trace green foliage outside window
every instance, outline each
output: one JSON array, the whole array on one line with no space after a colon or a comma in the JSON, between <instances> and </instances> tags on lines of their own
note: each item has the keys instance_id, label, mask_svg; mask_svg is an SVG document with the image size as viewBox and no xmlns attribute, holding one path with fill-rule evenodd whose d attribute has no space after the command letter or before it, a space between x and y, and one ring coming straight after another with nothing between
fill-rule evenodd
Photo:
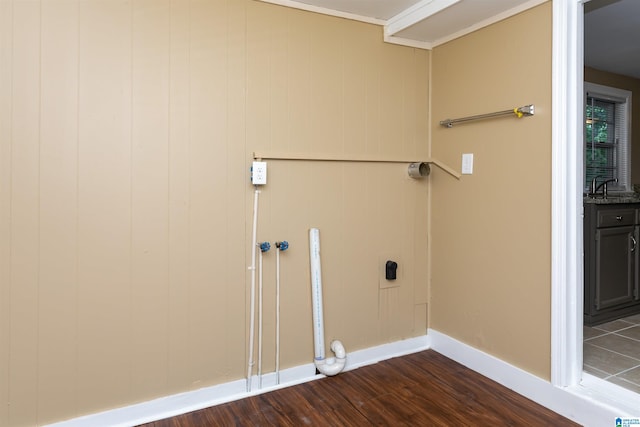
<instances>
[{"instance_id":1,"label":"green foliage outside window","mask_svg":"<svg viewBox=\"0 0 640 427\"><path fill-rule=\"evenodd\" d=\"M588 188L593 178L597 176L601 177L599 181L606 179L614 178L616 173L614 160L615 152L614 118L615 104L603 101L590 99L590 103L586 107L586 119L585 137L587 145L585 156L585 187Z\"/></svg>"}]
</instances>

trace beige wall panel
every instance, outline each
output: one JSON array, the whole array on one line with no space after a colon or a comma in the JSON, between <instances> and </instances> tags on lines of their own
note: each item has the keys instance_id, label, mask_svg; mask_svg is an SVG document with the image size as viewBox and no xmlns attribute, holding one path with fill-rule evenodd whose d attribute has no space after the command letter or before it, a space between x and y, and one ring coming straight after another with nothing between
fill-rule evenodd
<instances>
[{"instance_id":1,"label":"beige wall panel","mask_svg":"<svg viewBox=\"0 0 640 427\"><path fill-rule=\"evenodd\" d=\"M9 402L10 378L9 372L10 360L11 280L11 175L12 99L12 78L13 72L11 59L13 50L13 2L0 2L0 402ZM3 403L0 407L0 425L9 425L9 405Z\"/></svg>"},{"instance_id":2,"label":"beige wall panel","mask_svg":"<svg viewBox=\"0 0 640 427\"><path fill-rule=\"evenodd\" d=\"M132 113L131 203L132 251L131 293L132 305L131 379L132 395L162 396L167 383L167 350L168 344L167 329L169 297L168 288L168 172L169 105L170 1L145 0L134 2L132 16Z\"/></svg>"},{"instance_id":3,"label":"beige wall panel","mask_svg":"<svg viewBox=\"0 0 640 427\"><path fill-rule=\"evenodd\" d=\"M312 210L312 202L314 195L311 190L311 181L304 179L311 175L311 162L295 162L273 161L269 163L269 185L264 187L262 194L270 198L270 210L261 205L260 214L267 214L274 219L269 229L260 228L260 235L272 242L276 240L285 240L289 242L290 248L281 255L281 369L309 362L313 356L313 349L311 316L311 295L309 273L309 250L308 229L313 226L309 220ZM324 251L324 234L321 229L321 247ZM251 238L250 231L246 238Z\"/></svg>"},{"instance_id":4,"label":"beige wall panel","mask_svg":"<svg viewBox=\"0 0 640 427\"><path fill-rule=\"evenodd\" d=\"M399 330L406 319L407 315L406 310L404 312L400 300L401 289L397 287L385 289L380 291L379 300L380 332L384 336L396 339L400 338L399 334ZM413 327L413 312L410 312L411 322Z\"/></svg>"},{"instance_id":5,"label":"beige wall panel","mask_svg":"<svg viewBox=\"0 0 640 427\"><path fill-rule=\"evenodd\" d=\"M413 238L408 241L413 244L412 248L407 248L413 256L413 275L408 277L408 280L413 281L415 285L414 303L419 304L427 304L429 301L429 288L430 254L429 249L430 237L428 223L422 216L422 212L429 212L428 198L429 182L431 178L427 180L417 180L413 182L412 197L410 200L414 202L413 229L408 229L408 232L412 234ZM432 169L431 174L438 173Z\"/></svg>"},{"instance_id":6,"label":"beige wall panel","mask_svg":"<svg viewBox=\"0 0 640 427\"><path fill-rule=\"evenodd\" d=\"M344 254L339 274L343 284L343 295L339 309L344 317L343 322L349 327L341 329L339 338L346 344L348 342L351 349L366 347L368 342L377 340L380 335L380 321L378 313L380 262L379 249L375 233L368 225L372 212L371 207L379 197L374 183L370 180L379 170L378 165L349 163L345 165L343 174L342 205L341 209L343 217L341 234L342 238L338 242ZM348 312L356 301L368 310L367 311ZM362 109L362 98L359 99L360 105L356 108ZM345 145L350 147L354 140ZM364 135L360 134L360 140Z\"/></svg>"},{"instance_id":7,"label":"beige wall panel","mask_svg":"<svg viewBox=\"0 0 640 427\"><path fill-rule=\"evenodd\" d=\"M414 239L418 237L413 233L414 227L415 204L414 200L416 196L411 190L414 183L407 175L407 164L391 164L384 167L384 174L380 173L372 179L375 190L379 193L376 198L378 216L377 221L379 226L370 231L376 236L376 244L380 246L378 257L381 269L388 259L398 263L398 278L390 284L381 274L380 284L384 286L394 286L380 291L379 309L381 324L381 335L390 340L410 337L413 326L413 310L407 307L413 307L415 288L419 284L409 279L413 277L414 255L412 251L414 244ZM402 101L397 106L402 108Z\"/></svg>"},{"instance_id":8,"label":"beige wall panel","mask_svg":"<svg viewBox=\"0 0 640 427\"><path fill-rule=\"evenodd\" d=\"M368 68L364 78L365 88L366 92L364 109L366 126L365 131L365 140L366 152L372 154L380 154L380 146L383 140L381 131L382 121L381 112L384 99L381 89L383 84L381 63L385 59L382 53L384 47L378 43L371 47L374 60Z\"/></svg>"},{"instance_id":9,"label":"beige wall panel","mask_svg":"<svg viewBox=\"0 0 640 427\"><path fill-rule=\"evenodd\" d=\"M250 155L246 139L247 119L245 114L247 105L246 56L247 31L245 17L249 6L253 3L229 1L227 12L229 21L235 24L228 27L228 66L230 71L227 77L227 85L229 96L228 103L226 177L227 198L226 207L226 221L228 232L226 236L224 265L221 270L224 274L226 284L225 291L226 302L225 307L225 339L227 351L225 355L226 378L230 379L244 376L246 371L244 352L246 342L244 304L246 291L245 282L248 263L246 257L247 238L246 231L246 213L249 208L246 201L249 185L249 173L247 160ZM282 80L277 83L278 91L283 92L287 82Z\"/></svg>"},{"instance_id":10,"label":"beige wall panel","mask_svg":"<svg viewBox=\"0 0 640 427\"><path fill-rule=\"evenodd\" d=\"M632 184L640 184L640 79L607 72L587 67L585 67L584 74L585 81L632 91L632 119L631 136L632 140L631 153L632 174L631 179Z\"/></svg>"},{"instance_id":11,"label":"beige wall panel","mask_svg":"<svg viewBox=\"0 0 640 427\"><path fill-rule=\"evenodd\" d=\"M39 299L40 303L38 323L39 332L38 355L38 423L45 423L55 421L67 415L69 408L76 408L78 326L77 322L78 292L77 270L78 262L78 175L78 1L74 0L42 2L41 25L42 30L41 63L41 73L40 182L40 242L39 265L40 284Z\"/></svg>"},{"instance_id":12,"label":"beige wall panel","mask_svg":"<svg viewBox=\"0 0 640 427\"><path fill-rule=\"evenodd\" d=\"M78 399L81 414L131 402L131 387L132 309L132 238L131 231L132 209L132 123L132 66L131 3L107 1L80 2L79 33L79 110L78 231L79 235L78 302L79 343L78 348Z\"/></svg>"},{"instance_id":13,"label":"beige wall panel","mask_svg":"<svg viewBox=\"0 0 640 427\"><path fill-rule=\"evenodd\" d=\"M400 142L404 136L406 113L404 99L404 89L406 66L412 55L412 49L406 48L394 49L393 45L383 45L381 53L384 59L379 64L381 81L379 89L381 97L380 102L380 137L378 150L380 154L389 155L404 149L404 142Z\"/></svg>"},{"instance_id":14,"label":"beige wall panel","mask_svg":"<svg viewBox=\"0 0 640 427\"><path fill-rule=\"evenodd\" d=\"M243 335L243 330L239 324L229 324L226 316L227 310L237 307L240 301L228 302L226 295L227 286L232 286L225 278L224 272L228 267L226 244L229 235L238 236L242 230L228 230L226 201L235 196L233 189L227 187L228 162L228 104L231 100L227 85L228 77L233 71L228 69L227 26L212 26L211 23L228 14L228 1L205 1L192 4L191 31L190 165L190 293L190 345L193 350L190 361L193 372L199 376L195 381L206 381L200 385L229 379L231 374L225 362L229 350L220 344L229 333ZM234 378L240 377L242 373L236 372Z\"/></svg>"},{"instance_id":15,"label":"beige wall panel","mask_svg":"<svg viewBox=\"0 0 640 427\"><path fill-rule=\"evenodd\" d=\"M187 333L189 326L189 183L189 156L190 68L189 64L190 54L190 28L189 23L190 3L180 0L172 0L170 15L171 23L169 87L169 143L168 147L169 199L169 279L168 290L169 294L168 321L168 346L167 367L168 391L173 392L190 388L192 381L191 367L185 361L189 360L189 337Z\"/></svg>"},{"instance_id":16,"label":"beige wall panel","mask_svg":"<svg viewBox=\"0 0 640 427\"><path fill-rule=\"evenodd\" d=\"M417 50L414 53L415 57L413 65L417 71L413 74L413 84L405 84L405 93L409 93L413 95L411 98L411 104L407 110L407 117L412 118L407 123L408 134L406 136L408 140L412 140L417 154L429 154L429 142L424 135L428 135L429 126L428 101L430 95L429 90L429 79L424 78L425 75L430 76L430 63L431 51Z\"/></svg>"},{"instance_id":17,"label":"beige wall panel","mask_svg":"<svg viewBox=\"0 0 640 427\"><path fill-rule=\"evenodd\" d=\"M416 160L429 157L429 146L427 138L429 126L428 103L424 101L429 99L429 81L423 77L429 74L430 51L415 50L407 69L413 72L408 72L404 85L405 112L403 141L405 141L405 151L407 155L415 155ZM412 269L404 279L415 284L413 299L416 304L427 304L429 297L429 286L428 282L429 272L429 226L422 213L429 212L428 205L428 195L430 178L423 180L415 180L407 178L410 184L410 196L406 199L410 205L406 210L406 220L414 226L406 230L410 235L406 237L405 243L413 245L404 249L411 255ZM415 335L421 334L422 327L413 330Z\"/></svg>"},{"instance_id":18,"label":"beige wall panel","mask_svg":"<svg viewBox=\"0 0 640 427\"><path fill-rule=\"evenodd\" d=\"M247 105L256 107L255 113L261 111L267 114L253 115L256 119L260 116L267 119L267 123L257 120L265 126L266 133L255 133L255 138L248 138L247 142L249 146L262 147L280 151L289 149L290 142L288 137L289 115L288 98L289 94L288 83L288 71L290 60L288 49L289 40L288 21L288 14L283 13L281 8L269 8L265 10L255 4L249 4L247 8L249 20L252 24L247 33L248 62L247 67L247 84L249 88L249 101ZM252 89L260 88L256 94ZM250 120L247 125L252 128ZM255 131L261 131L257 127Z\"/></svg>"},{"instance_id":19,"label":"beige wall panel","mask_svg":"<svg viewBox=\"0 0 640 427\"><path fill-rule=\"evenodd\" d=\"M38 311L39 273L37 267L39 259L39 178L40 88L39 74L40 70L40 4L35 2L16 2L13 7L13 20L20 23L14 27L14 46L21 46L13 49L11 128L13 144L11 150L11 232L12 246L10 256L11 261L10 318L9 399L10 405L9 424L13 426L35 424L37 419L37 403L36 399L38 378Z\"/></svg>"},{"instance_id":20,"label":"beige wall panel","mask_svg":"<svg viewBox=\"0 0 640 427\"><path fill-rule=\"evenodd\" d=\"M382 44L380 27L252 1L160 1L62 0L46 4L41 14L36 3L1 3L1 29L0 92L14 97L0 100L0 112L13 114L0 139L0 234L10 238L0 244L0 293L11 298L10 314L0 318L0 362L9 384L0 391L12 399L12 414L0 412L0 421L23 425L54 421L242 378L246 372L250 247L253 195L248 172L253 151L410 156L426 156L428 97L429 55L412 49ZM321 229L327 343L339 337L351 351L425 333L427 268L421 264L427 252L416 250L426 238L427 182L408 179L405 164L269 161L269 183L261 189L258 241L288 240L292 248L282 254L281 337L281 368L309 363L313 358L308 242L309 227ZM274 248L264 256L264 372L272 372L275 362L275 252ZM397 286L381 291L382 262L397 255L402 274Z\"/></svg>"},{"instance_id":21,"label":"beige wall panel","mask_svg":"<svg viewBox=\"0 0 640 427\"><path fill-rule=\"evenodd\" d=\"M286 151L288 147L288 107L287 103L288 91L288 49L287 44L288 34L286 9L251 1L246 8L247 18L246 47L247 51L246 74L247 97L246 102L246 143L248 156L254 151ZM263 254L263 320L262 361L258 362L260 353L258 333L260 325L259 308L255 312L254 372L273 371L275 364L274 354L275 318L275 275L274 271L275 245L272 250ZM259 203L259 216L257 236L258 242L268 242L272 245L277 237L273 230L272 197L272 188L278 188L272 174L277 172L272 166L268 172L268 186L260 188ZM247 337L249 332L250 282L251 272L247 270L247 284L245 296L245 314L242 319L247 328L244 332L236 329L236 336ZM253 217L251 213L245 221L245 235L248 240L246 259L249 267L252 255L250 243ZM237 188L238 194L247 194L245 205L252 213L254 191L247 191L247 185ZM259 264L260 250L256 254L256 307L259 307ZM248 355L248 341L245 337L246 351ZM246 170L252 165L247 161ZM280 240L287 240L280 233ZM246 364L244 370L246 375Z\"/></svg>"},{"instance_id":22,"label":"beige wall panel","mask_svg":"<svg viewBox=\"0 0 640 427\"><path fill-rule=\"evenodd\" d=\"M313 144L312 137L314 130L312 126L314 119L313 112L312 84L311 77L313 52L308 48L311 39L316 34L308 30L318 17L314 14L293 10L286 11L288 35L287 44L287 97L288 101L287 112L288 119L287 128L287 150L294 152L308 152L312 150L320 151L323 147L318 147ZM247 143L250 150L254 141L248 137Z\"/></svg>"},{"instance_id":23,"label":"beige wall panel","mask_svg":"<svg viewBox=\"0 0 640 427\"><path fill-rule=\"evenodd\" d=\"M344 59L342 49L343 32L342 27L345 21L338 19L317 21L319 25L308 47L312 53L311 60L311 100L314 110L312 117L312 125L314 133L311 137L313 146L317 149L321 147L323 152L338 153L343 151L342 135L344 111L344 107L342 103L343 85L343 77L342 68Z\"/></svg>"},{"instance_id":24,"label":"beige wall panel","mask_svg":"<svg viewBox=\"0 0 640 427\"><path fill-rule=\"evenodd\" d=\"M248 157L254 151L272 151L274 142L273 133L277 126L272 120L273 116L282 117L276 110L283 110L282 93L287 88L274 86L276 70L282 73L287 47L283 46L286 30L286 16L280 7L270 7L259 2L251 2L247 7L246 47L247 57L245 66L246 78L246 143ZM258 209L259 215L256 238L258 242L272 240L264 231L270 228L270 214L271 198L268 189L274 185L273 175L274 169L268 171L268 187L256 188L252 191L241 190L245 195L246 212L251 212L245 219L246 265L250 267L254 249L256 262L254 296L255 300L253 358L255 365L252 372L258 373L259 343L257 338L259 325L259 250L251 246L253 227L253 212L255 191L259 189L258 200ZM246 377L249 343L248 339L250 324L249 320L252 271L246 269L243 324L247 326L243 330L233 329L237 334L245 337L244 362L243 372ZM271 283L272 275L267 271L262 273L267 283ZM272 253L263 254L263 259L271 259ZM246 168L251 168L251 159L247 159ZM278 27L281 31L273 31L274 27Z\"/></svg>"},{"instance_id":25,"label":"beige wall panel","mask_svg":"<svg viewBox=\"0 0 640 427\"><path fill-rule=\"evenodd\" d=\"M307 187L312 196L309 206L311 210L306 229L313 227L320 230L324 312L325 339L327 343L336 338L344 339L346 329L346 320L350 314L344 309L345 305L344 284L340 275L343 258L342 242L349 237L343 233L342 222L342 212L338 207L342 202L342 169L350 165L333 162L325 164L320 162L314 162L309 169L309 175L315 178ZM310 293L310 282L308 274L306 277ZM309 264L308 257L308 236L307 239L307 265ZM311 320L311 313L308 314L307 321ZM310 348L308 354L312 355L313 348ZM311 333L311 322L309 326Z\"/></svg>"},{"instance_id":26,"label":"beige wall panel","mask_svg":"<svg viewBox=\"0 0 640 427\"><path fill-rule=\"evenodd\" d=\"M216 285L216 273L222 267L220 261L221 249L219 243L224 237L226 217L224 205L218 201L225 200L224 177L226 170L226 116L225 107L228 95L224 84L227 78L227 68L225 47L226 35L226 25L211 25L225 15L225 1L211 1L195 1L191 4L190 17L190 84L189 185L189 324L188 333L189 359L183 362L189 364L194 386L201 387L208 385L212 377L222 378L221 366L219 362L224 356L224 349L217 343L224 335L224 288Z\"/></svg>"},{"instance_id":27,"label":"beige wall panel","mask_svg":"<svg viewBox=\"0 0 640 427\"><path fill-rule=\"evenodd\" d=\"M263 151L273 149L272 145L271 132L272 127L271 118L274 107L274 92L285 89L272 86L273 65L276 59L272 48L280 49L278 33L272 30L274 25L282 30L282 9L258 2L253 2L247 9L247 34L246 42L247 58L246 69L247 89L246 110L247 118L246 139L247 147L252 151Z\"/></svg>"},{"instance_id":28,"label":"beige wall panel","mask_svg":"<svg viewBox=\"0 0 640 427\"><path fill-rule=\"evenodd\" d=\"M432 173L432 277L430 311L431 327L544 378L550 377L550 259L551 115L551 3L546 4L436 48L433 52L432 146L434 157L459 168L462 153L475 153L474 173L458 181L441 173ZM439 120L502 110L528 104L536 104L536 116L520 119L509 117L457 125L449 130L438 125ZM531 32L539 35L527 43L526 49L510 34Z\"/></svg>"},{"instance_id":29,"label":"beige wall panel","mask_svg":"<svg viewBox=\"0 0 640 427\"><path fill-rule=\"evenodd\" d=\"M344 25L344 31L346 36L350 38L351 42L343 45L343 72L344 76L342 84L343 116L342 120L345 124L342 129L343 151L349 155L363 154L367 152L365 138L366 120L366 109L363 101L366 95L365 75L368 69L373 67L373 61L371 35L379 36L378 28L372 26L374 31L366 31L366 25L355 27Z\"/></svg>"},{"instance_id":30,"label":"beige wall panel","mask_svg":"<svg viewBox=\"0 0 640 427\"><path fill-rule=\"evenodd\" d=\"M414 307L414 326L415 336L423 335L427 333L428 323L428 304L416 304Z\"/></svg>"}]
</instances>

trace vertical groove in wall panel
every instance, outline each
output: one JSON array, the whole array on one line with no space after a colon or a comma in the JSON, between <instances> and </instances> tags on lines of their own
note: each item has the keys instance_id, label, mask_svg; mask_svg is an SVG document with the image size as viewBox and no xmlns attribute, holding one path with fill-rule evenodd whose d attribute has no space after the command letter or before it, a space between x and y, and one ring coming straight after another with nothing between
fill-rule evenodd
<instances>
[{"instance_id":1,"label":"vertical groove in wall panel","mask_svg":"<svg viewBox=\"0 0 640 427\"><path fill-rule=\"evenodd\" d=\"M381 134L381 113L382 103L385 102L382 96L381 89L382 82L381 79L381 64L384 60L383 55L383 46L379 43L370 42L367 49L369 58L367 62L364 79L365 83L365 102L364 106L366 127L365 128L365 145L367 154L376 155L380 154Z\"/></svg>"},{"instance_id":2,"label":"vertical groove in wall panel","mask_svg":"<svg viewBox=\"0 0 640 427\"><path fill-rule=\"evenodd\" d=\"M416 220L420 213L416 209L419 197L425 198L426 194L419 189L426 189L426 183L422 181L417 181L407 177L406 172L406 164L398 172L405 176L400 180L401 190L400 204L401 208L396 217L396 221L402 224L400 251L401 257L403 261L402 284L400 288L400 304L402 313L396 334L390 338L400 339L413 332L414 316L410 307L414 307L416 288L418 284L415 276L416 264L414 249L416 239L419 239L415 226ZM413 121L406 117L409 127ZM406 131L403 140L410 138ZM420 219L424 221L424 217L420 215ZM405 148L405 154L409 154Z\"/></svg>"},{"instance_id":3,"label":"vertical groove in wall panel","mask_svg":"<svg viewBox=\"0 0 640 427\"><path fill-rule=\"evenodd\" d=\"M269 36L268 54L267 56L269 97L268 101L269 115L269 136L270 148L275 151L286 151L289 145L287 140L288 120L287 114L288 88L288 41L290 36L287 21L288 14L286 10L276 9L277 13L267 21Z\"/></svg>"},{"instance_id":4,"label":"vertical groove in wall panel","mask_svg":"<svg viewBox=\"0 0 640 427\"><path fill-rule=\"evenodd\" d=\"M78 399L83 412L91 412L130 402L132 366L128 349L132 347L132 325L131 250L131 167L132 67L131 4L116 2L80 2L79 131L79 226L79 258L78 262L79 300L78 320L79 324Z\"/></svg>"},{"instance_id":5,"label":"vertical groove in wall panel","mask_svg":"<svg viewBox=\"0 0 640 427\"><path fill-rule=\"evenodd\" d=\"M171 0L171 9L169 91L169 142L168 146L169 202L169 272L168 343L168 379L169 393L190 388L192 371L189 365L189 312L189 209L189 148L190 132L189 127L190 93L190 3L180 0Z\"/></svg>"},{"instance_id":6,"label":"vertical groove in wall panel","mask_svg":"<svg viewBox=\"0 0 640 427\"><path fill-rule=\"evenodd\" d=\"M413 243L413 254L415 262L415 283L416 289L415 304L428 303L428 279L429 275L428 238L428 220L417 213L428 212L428 197L430 177L415 188L416 213L414 225L416 238ZM415 50L416 60L415 66L416 72L414 77L415 97L413 107L415 111L413 115L415 122L410 129L414 135L415 153L420 158L428 158L428 99L429 95L428 88L429 52L420 50Z\"/></svg>"},{"instance_id":7,"label":"vertical groove in wall panel","mask_svg":"<svg viewBox=\"0 0 640 427\"><path fill-rule=\"evenodd\" d=\"M427 311L428 307L427 303L423 303L421 304L416 304L414 307L414 322L413 326L414 336L426 335L427 331L427 319L428 315Z\"/></svg>"},{"instance_id":8,"label":"vertical groove in wall panel","mask_svg":"<svg viewBox=\"0 0 640 427\"><path fill-rule=\"evenodd\" d=\"M288 104L288 128L289 152L318 152L323 148L312 145L312 136L314 131L312 127L313 116L313 101L311 87L312 59L313 52L308 48L313 35L309 28L314 18L313 14L305 13L298 10L288 10L287 14L289 35L287 48Z\"/></svg>"},{"instance_id":9,"label":"vertical groove in wall panel","mask_svg":"<svg viewBox=\"0 0 640 427\"><path fill-rule=\"evenodd\" d=\"M359 31L348 31L349 25L345 29L347 42L344 43L344 50L342 92L342 96L344 107L344 114L342 119L344 123L342 135L345 155L359 155L367 153L367 144L365 139L366 131L366 77L367 69L370 68L371 50L369 40L373 31L379 37L378 27L363 24L355 29Z\"/></svg>"},{"instance_id":10,"label":"vertical groove in wall panel","mask_svg":"<svg viewBox=\"0 0 640 427\"><path fill-rule=\"evenodd\" d=\"M228 91L227 86L227 0L193 2L191 11L190 96L190 176L189 180L190 214L190 313L189 344L192 351L189 364L198 377L195 381L206 381L203 385L218 382L225 376L226 367L221 363L211 363L224 359L225 351L224 339L227 327L233 328L237 325L228 325L224 317L226 301L226 284L218 286L220 274L227 267L225 249L226 235L226 200L229 195L226 186L228 141L227 120Z\"/></svg>"},{"instance_id":11,"label":"vertical groove in wall panel","mask_svg":"<svg viewBox=\"0 0 640 427\"><path fill-rule=\"evenodd\" d=\"M146 0L134 2L133 16L132 135L132 308L133 313L131 358L132 368L132 394L154 397L163 396L167 387L167 312L169 303L167 270L168 260L168 149L169 127L168 109L169 101L169 63L170 5L168 0Z\"/></svg>"},{"instance_id":12,"label":"vertical groove in wall panel","mask_svg":"<svg viewBox=\"0 0 640 427\"><path fill-rule=\"evenodd\" d=\"M406 56L410 54L413 49L406 47L401 47L397 49L390 45L384 45L382 50L385 60L379 64L381 71L381 81L385 83L382 84L380 93L382 100L380 118L381 122L380 147L380 154L385 155L389 155L402 148L403 143L392 143L392 141L403 141L404 132L403 131L404 116L403 101L403 86L404 68L406 64L405 60Z\"/></svg>"},{"instance_id":13,"label":"vertical groove in wall panel","mask_svg":"<svg viewBox=\"0 0 640 427\"><path fill-rule=\"evenodd\" d=\"M40 184L40 252L39 256L40 284L39 296L40 300L38 370L38 423L51 422L65 417L69 408L76 408L77 322L77 220L77 148L78 108L77 99L78 77L78 4L77 0L42 3L41 95Z\"/></svg>"},{"instance_id":14,"label":"vertical groove in wall panel","mask_svg":"<svg viewBox=\"0 0 640 427\"><path fill-rule=\"evenodd\" d=\"M412 280L415 282L415 288L414 303L419 304L428 303L428 275L429 271L428 242L429 238L428 229L423 213L428 211L428 199L429 183L425 181L423 182L416 182L413 187L412 196L415 202L414 208L413 225L410 230L413 234L413 238L411 242L410 252L413 259L414 267Z\"/></svg>"},{"instance_id":15,"label":"vertical groove in wall panel","mask_svg":"<svg viewBox=\"0 0 640 427\"><path fill-rule=\"evenodd\" d=\"M417 97L423 94L418 90L419 84L417 77L420 73L419 58L422 50L416 49L412 49L407 52L405 66L405 71L403 81L403 118L403 131L405 144L403 146L403 152L408 155L414 155L420 152L419 149L418 135L416 132L417 115L422 112L417 106Z\"/></svg>"},{"instance_id":16,"label":"vertical groove in wall panel","mask_svg":"<svg viewBox=\"0 0 640 427\"><path fill-rule=\"evenodd\" d=\"M11 234L12 238L11 259L10 344L9 399L11 403L9 425L36 424L37 415L38 347L38 297L39 214L39 194L40 76L40 4L30 2L17 2L14 6L14 22L20 22L14 28L14 45L21 48L13 50L12 144L11 215Z\"/></svg>"},{"instance_id":17,"label":"vertical groove in wall panel","mask_svg":"<svg viewBox=\"0 0 640 427\"><path fill-rule=\"evenodd\" d=\"M400 307L413 307L413 309L402 309L403 314L394 337L403 338L410 334L414 337L415 317L416 289L419 285L419 279L416 275L416 256L414 249L416 240L420 240L420 236L417 232L416 225L417 220L424 221L425 219L422 215L418 215L417 207L419 198L426 198L426 192L419 191L426 188L426 180L414 180L406 177L406 165L403 165L404 179L401 183L402 187L401 198L402 212L399 219L402 224L401 257L403 261L402 284L400 291ZM419 72L416 61L418 49L402 49L402 59L398 73L401 79L402 119L399 125L399 136L402 143L399 148L403 155L419 159L417 152L415 127L417 110L416 105L416 76Z\"/></svg>"},{"instance_id":18,"label":"vertical groove in wall panel","mask_svg":"<svg viewBox=\"0 0 640 427\"><path fill-rule=\"evenodd\" d=\"M280 19L284 9L270 7L271 5L259 2L248 2L246 11L247 15L246 42L246 86L247 90L246 105L246 143L248 151L273 150L271 134L272 126L271 120L273 112L272 95L275 88L271 85L272 65L275 60L270 52L277 38L275 34L277 25L271 25ZM259 242L268 240L267 234L271 228L271 194L278 191L277 183L271 177L266 186L259 188L259 213L257 237ZM247 266L251 264L252 250L256 249L251 246L253 213L253 191L247 190L245 199L247 203L245 227L246 240ZM259 253L256 253L256 261L255 322L254 361L258 360L258 309L259 303L258 274ZM250 319L250 296L251 272L247 271L246 282L249 286L245 297L246 330L236 332L249 337ZM269 162L271 169L278 167L274 162ZM252 370L257 374L258 362ZM249 343L247 338L246 350L247 358Z\"/></svg>"},{"instance_id":19,"label":"vertical groove in wall panel","mask_svg":"<svg viewBox=\"0 0 640 427\"><path fill-rule=\"evenodd\" d=\"M247 76L247 144L253 152L271 149L270 130L271 126L270 93L272 89L269 84L271 56L270 50L273 42L273 36L270 22L277 19L281 9L271 7L267 4L259 2L252 2L247 9Z\"/></svg>"},{"instance_id":20,"label":"vertical groove in wall panel","mask_svg":"<svg viewBox=\"0 0 640 427\"><path fill-rule=\"evenodd\" d=\"M252 150L247 147L245 135L247 121L245 116L246 106L246 23L247 1L228 1L228 34L227 81L228 91L227 132L226 186L227 190L226 215L226 228L228 232L226 237L224 281L226 285L225 324L235 326L226 328L225 344L226 354L225 362L227 379L234 379L246 370L245 357L245 293L246 262L245 253L248 237L245 230L247 206L245 194L250 193L250 186L248 180L248 162Z\"/></svg>"},{"instance_id":21,"label":"vertical groove in wall panel","mask_svg":"<svg viewBox=\"0 0 640 427\"><path fill-rule=\"evenodd\" d=\"M12 114L12 86L13 72L12 68L13 42L13 2L4 0L0 5L0 403L0 425L9 425L9 408L8 404L10 396L10 317L11 283L11 189Z\"/></svg>"},{"instance_id":22,"label":"vertical groove in wall panel","mask_svg":"<svg viewBox=\"0 0 640 427\"><path fill-rule=\"evenodd\" d=\"M370 205L377 197L377 191L372 183L367 180L367 176L376 166L370 164L352 163L344 166L344 176L342 209L344 221L343 239L340 243L344 250L343 272L343 291L341 308L344 318L343 322L349 324L349 328L343 328L340 332L340 337L344 343L348 343L351 350L365 347L368 342L378 342L379 338L378 299L378 277L379 273L378 262L378 246L371 225L368 221L363 220L371 215ZM359 304L370 309L360 311L356 316L348 314L355 304ZM363 96L359 103L363 102Z\"/></svg>"},{"instance_id":23,"label":"vertical groove in wall panel","mask_svg":"<svg viewBox=\"0 0 640 427\"><path fill-rule=\"evenodd\" d=\"M341 31L343 20L338 18L321 19L325 17L319 17L314 23L315 30L309 47L311 51L311 99L315 108L312 125L314 130L311 140L315 147L322 147L322 152L335 153L342 153L342 134L344 106L341 102L342 89L343 55L343 43Z\"/></svg>"},{"instance_id":24,"label":"vertical groove in wall panel","mask_svg":"<svg viewBox=\"0 0 640 427\"><path fill-rule=\"evenodd\" d=\"M268 137L269 145L273 151L285 151L290 144L287 138L288 130L288 85L289 81L288 70L288 47L289 29L287 25L288 21L288 14L286 10L274 9L275 13L264 24L260 24L262 31L268 34L268 43L266 60L268 65L267 83L268 91L267 108L269 112L269 132ZM263 372L275 369L275 250L265 253L263 295L264 316L263 323L263 355L262 368ZM261 239L273 242L277 239L284 240L282 225L287 222L281 219L287 218L286 205L277 205L278 197L284 189L282 185L276 186L269 185L263 192L266 205L260 216L264 219L261 235ZM279 163L272 166L271 171L278 175L286 165Z\"/></svg>"}]
</instances>

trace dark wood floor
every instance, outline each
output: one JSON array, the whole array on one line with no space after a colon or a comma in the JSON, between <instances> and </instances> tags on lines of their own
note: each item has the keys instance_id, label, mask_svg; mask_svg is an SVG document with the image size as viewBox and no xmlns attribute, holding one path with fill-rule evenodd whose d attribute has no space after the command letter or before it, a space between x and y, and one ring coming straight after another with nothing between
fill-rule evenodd
<instances>
[{"instance_id":1,"label":"dark wood floor","mask_svg":"<svg viewBox=\"0 0 640 427\"><path fill-rule=\"evenodd\" d=\"M146 427L244 426L420 426L578 426L569 420L431 350L389 360L330 377L228 403L145 425Z\"/></svg>"}]
</instances>

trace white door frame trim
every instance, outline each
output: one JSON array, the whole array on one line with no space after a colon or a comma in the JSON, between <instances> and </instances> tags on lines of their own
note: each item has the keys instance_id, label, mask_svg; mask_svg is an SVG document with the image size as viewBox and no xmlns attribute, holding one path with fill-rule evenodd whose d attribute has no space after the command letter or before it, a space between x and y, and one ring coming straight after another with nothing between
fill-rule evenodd
<instances>
[{"instance_id":1,"label":"white door frame trim","mask_svg":"<svg viewBox=\"0 0 640 427\"><path fill-rule=\"evenodd\" d=\"M553 385L561 387L575 386L580 383L582 375L582 298L583 294L582 241L582 187L578 176L582 168L582 156L577 144L582 141L583 45L583 0L557 1L553 0L552 87L552 234L551 261L552 281L551 380Z\"/></svg>"},{"instance_id":2,"label":"white door frame trim","mask_svg":"<svg viewBox=\"0 0 640 427\"><path fill-rule=\"evenodd\" d=\"M640 395L628 390L583 372L583 231L582 183L583 159L582 153L584 112L584 75L583 32L584 4L590 0L553 0L552 131L552 266L551 381L552 385L589 401L600 411L617 416L632 415L639 418Z\"/></svg>"}]
</instances>

